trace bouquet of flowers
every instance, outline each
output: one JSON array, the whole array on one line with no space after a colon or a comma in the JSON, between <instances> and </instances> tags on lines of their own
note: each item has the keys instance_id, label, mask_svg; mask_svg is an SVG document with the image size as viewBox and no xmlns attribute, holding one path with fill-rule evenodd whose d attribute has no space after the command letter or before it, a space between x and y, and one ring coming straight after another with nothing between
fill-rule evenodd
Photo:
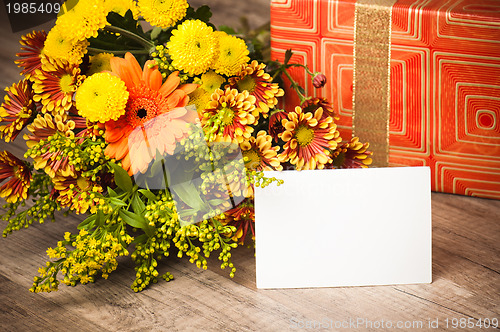
<instances>
[{"instance_id":1,"label":"bouquet of flowers","mask_svg":"<svg viewBox=\"0 0 500 332\"><path fill-rule=\"evenodd\" d=\"M237 269L231 262L231 250L254 236L253 188L281 181L263 176L266 170L366 167L371 161L368 145L355 138L343 142L338 132L332 107L326 99L308 97L288 73L290 67L303 67L318 88L325 84L326 77L301 65L289 63L292 53L288 52L284 63L263 59L264 46L256 36L242 35L227 27L216 27L210 23L210 9L206 6L194 9L184 0L155 1L145 0L67 1L50 32L34 31L22 37L16 62L23 78L8 88L0 110L0 138L7 142L24 138L27 148L23 159L5 151L0 153L0 197L5 200L3 220L7 223L3 236L37 222L54 221L56 211L85 215L85 219L46 253L50 259L35 278L31 292L57 290L59 283L71 285L93 283L100 274L104 279L117 268L117 257L130 255L136 264L136 278L131 287L136 292L161 279L172 280L171 273L158 274L158 260L173 253L205 269L211 252L217 252L223 268L229 268L231 278ZM294 88L302 100L292 113L277 109L278 99L284 95L283 82Z\"/></svg>"}]
</instances>

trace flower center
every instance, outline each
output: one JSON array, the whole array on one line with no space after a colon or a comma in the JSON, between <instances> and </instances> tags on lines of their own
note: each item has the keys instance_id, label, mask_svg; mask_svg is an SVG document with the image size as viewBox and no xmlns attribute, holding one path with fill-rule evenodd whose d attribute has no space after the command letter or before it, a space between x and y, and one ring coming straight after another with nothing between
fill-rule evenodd
<instances>
[{"instance_id":1,"label":"flower center","mask_svg":"<svg viewBox=\"0 0 500 332\"><path fill-rule=\"evenodd\" d=\"M143 108L139 109L137 112L137 116L142 119L147 117L147 110Z\"/></svg>"},{"instance_id":2,"label":"flower center","mask_svg":"<svg viewBox=\"0 0 500 332\"><path fill-rule=\"evenodd\" d=\"M145 123L154 118L159 114L159 108L157 104L153 100L146 98L138 98L129 102L126 113L127 121L133 128L144 125Z\"/></svg>"},{"instance_id":3,"label":"flower center","mask_svg":"<svg viewBox=\"0 0 500 332\"><path fill-rule=\"evenodd\" d=\"M304 126L299 126L295 136L300 146L307 146L313 141L314 137L314 130L308 127Z\"/></svg>"},{"instance_id":4,"label":"flower center","mask_svg":"<svg viewBox=\"0 0 500 332\"><path fill-rule=\"evenodd\" d=\"M233 123L233 119L235 115L233 110L229 108L223 108L221 111L222 116L221 117L221 121L224 127L232 124Z\"/></svg>"},{"instance_id":5,"label":"flower center","mask_svg":"<svg viewBox=\"0 0 500 332\"><path fill-rule=\"evenodd\" d=\"M261 163L261 158L259 154L255 150L251 149L252 150L245 151L244 150L243 155L246 167L250 169L257 169L260 167Z\"/></svg>"},{"instance_id":6,"label":"flower center","mask_svg":"<svg viewBox=\"0 0 500 332\"><path fill-rule=\"evenodd\" d=\"M77 182L78 187L82 190L84 190L88 188L89 187L89 183L86 179L82 177L78 177Z\"/></svg>"},{"instance_id":7,"label":"flower center","mask_svg":"<svg viewBox=\"0 0 500 332\"><path fill-rule=\"evenodd\" d=\"M252 93L255 89L257 84L256 83L255 79L250 76L247 76L237 82L238 89L241 91L246 90L250 93Z\"/></svg>"},{"instance_id":8,"label":"flower center","mask_svg":"<svg viewBox=\"0 0 500 332\"><path fill-rule=\"evenodd\" d=\"M60 78L59 85L61 89L64 93L69 93L73 91L73 78L69 74L65 74Z\"/></svg>"}]
</instances>

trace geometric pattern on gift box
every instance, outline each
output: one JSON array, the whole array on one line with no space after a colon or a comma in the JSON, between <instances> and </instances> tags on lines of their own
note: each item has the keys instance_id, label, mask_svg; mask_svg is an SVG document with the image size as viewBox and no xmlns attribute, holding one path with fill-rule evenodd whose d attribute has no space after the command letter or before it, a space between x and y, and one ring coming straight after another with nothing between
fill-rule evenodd
<instances>
[{"instance_id":1,"label":"geometric pattern on gift box","mask_svg":"<svg viewBox=\"0 0 500 332\"><path fill-rule=\"evenodd\" d=\"M326 20L321 20L321 32L324 37L339 38L350 40L353 40L354 22L355 0L350 0L346 1L321 1L320 7L320 11L328 14Z\"/></svg>"},{"instance_id":2,"label":"geometric pattern on gift box","mask_svg":"<svg viewBox=\"0 0 500 332\"><path fill-rule=\"evenodd\" d=\"M449 1L447 5L439 9L443 14L438 16L437 25L437 37L445 39L475 41L493 43L500 43L499 37L500 31L500 4L498 0L484 0L479 4L474 0ZM476 54L478 50L470 50Z\"/></svg>"},{"instance_id":3,"label":"geometric pattern on gift box","mask_svg":"<svg viewBox=\"0 0 500 332\"><path fill-rule=\"evenodd\" d=\"M435 174L433 184L433 190L448 192L465 195L500 199L500 169L497 167L472 166L447 162L436 162L435 169Z\"/></svg>"},{"instance_id":4,"label":"geometric pattern on gift box","mask_svg":"<svg viewBox=\"0 0 500 332\"><path fill-rule=\"evenodd\" d=\"M273 7L271 28L279 27L279 29L298 32L317 33L319 24L318 21L318 2L322 2L322 0L294 1L289 0L271 0L271 6Z\"/></svg>"},{"instance_id":5,"label":"geometric pattern on gift box","mask_svg":"<svg viewBox=\"0 0 500 332\"><path fill-rule=\"evenodd\" d=\"M434 52L434 58L435 74L434 105L435 134L433 147L437 160L439 155L460 157L466 159L480 159L500 162L500 100L500 58L482 57L469 57L462 55L439 52Z\"/></svg>"},{"instance_id":6,"label":"geometric pattern on gift box","mask_svg":"<svg viewBox=\"0 0 500 332\"><path fill-rule=\"evenodd\" d=\"M391 36L393 43L397 43L399 45L407 45L420 46L429 45L429 37L426 29L423 29L424 15L423 8L428 5L428 0L422 0L418 1L411 0L407 1L399 1L393 6L393 10Z\"/></svg>"},{"instance_id":7,"label":"geometric pattern on gift box","mask_svg":"<svg viewBox=\"0 0 500 332\"><path fill-rule=\"evenodd\" d=\"M430 54L428 49L413 47L393 46L391 49L391 112L389 126L391 153L400 150L404 151L407 156L413 154L422 158L428 158L430 155L430 134L431 130L430 115L430 91L431 85L430 68Z\"/></svg>"},{"instance_id":8,"label":"geometric pattern on gift box","mask_svg":"<svg viewBox=\"0 0 500 332\"><path fill-rule=\"evenodd\" d=\"M322 54L320 70L328 77L327 85L322 89L323 97L327 98L332 103L335 113L341 118L337 122L339 131L342 137L346 139L352 135L352 121L353 109L352 105L353 81L353 42L349 41L323 38L321 45L321 54Z\"/></svg>"}]
</instances>

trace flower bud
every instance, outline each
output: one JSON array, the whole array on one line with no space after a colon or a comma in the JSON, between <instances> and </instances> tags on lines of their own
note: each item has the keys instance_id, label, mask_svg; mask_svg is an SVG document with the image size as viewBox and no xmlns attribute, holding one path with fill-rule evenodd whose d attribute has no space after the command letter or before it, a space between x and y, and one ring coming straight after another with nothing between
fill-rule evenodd
<instances>
[{"instance_id":1,"label":"flower bud","mask_svg":"<svg viewBox=\"0 0 500 332\"><path fill-rule=\"evenodd\" d=\"M322 88L327 82L327 78L323 73L317 72L316 72L313 78L313 86L316 88Z\"/></svg>"}]
</instances>

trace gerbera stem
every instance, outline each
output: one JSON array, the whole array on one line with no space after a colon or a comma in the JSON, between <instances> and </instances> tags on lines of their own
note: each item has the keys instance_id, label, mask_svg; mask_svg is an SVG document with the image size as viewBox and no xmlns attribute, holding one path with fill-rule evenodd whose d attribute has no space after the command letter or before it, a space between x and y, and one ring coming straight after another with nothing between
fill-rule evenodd
<instances>
[{"instance_id":1,"label":"gerbera stem","mask_svg":"<svg viewBox=\"0 0 500 332\"><path fill-rule=\"evenodd\" d=\"M90 47L88 47L87 50L91 53L95 54L102 53L112 53L115 55L123 55L128 52L129 52L135 55L140 54L149 54L149 51L147 50L108 50Z\"/></svg>"},{"instance_id":2,"label":"gerbera stem","mask_svg":"<svg viewBox=\"0 0 500 332\"><path fill-rule=\"evenodd\" d=\"M110 25L111 26L107 26L103 29L105 30L113 32L118 33L131 39L136 41L142 45L148 48L148 51L153 48L154 48L154 44L150 41L136 34L125 29Z\"/></svg>"}]
</instances>

